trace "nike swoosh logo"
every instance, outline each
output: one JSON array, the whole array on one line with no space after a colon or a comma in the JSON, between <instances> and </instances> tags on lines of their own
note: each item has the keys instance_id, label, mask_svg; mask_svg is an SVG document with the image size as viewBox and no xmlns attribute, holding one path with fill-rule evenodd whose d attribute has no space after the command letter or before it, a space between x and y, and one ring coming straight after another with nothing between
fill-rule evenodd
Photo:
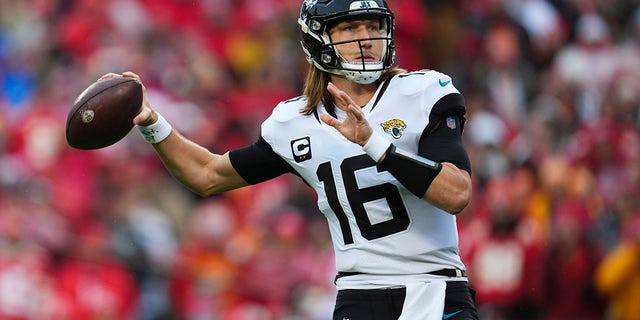
<instances>
[{"instance_id":1,"label":"nike swoosh logo","mask_svg":"<svg viewBox=\"0 0 640 320\"><path fill-rule=\"evenodd\" d=\"M449 319L453 317L459 313L463 311L462 310L458 310L458 311L452 313L444 314L443 313L443 318L441 319L445 320Z\"/></svg>"},{"instance_id":2,"label":"nike swoosh logo","mask_svg":"<svg viewBox=\"0 0 640 320\"><path fill-rule=\"evenodd\" d=\"M452 81L450 80L443 81L441 78L439 81L439 85L442 87L444 87L450 83Z\"/></svg>"}]
</instances>

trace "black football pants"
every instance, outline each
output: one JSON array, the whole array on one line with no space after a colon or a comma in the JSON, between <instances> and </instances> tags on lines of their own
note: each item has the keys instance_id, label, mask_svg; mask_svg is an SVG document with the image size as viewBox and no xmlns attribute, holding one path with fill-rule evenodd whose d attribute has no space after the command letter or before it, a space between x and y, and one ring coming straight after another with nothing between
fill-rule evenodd
<instances>
[{"instance_id":1,"label":"black football pants","mask_svg":"<svg viewBox=\"0 0 640 320\"><path fill-rule=\"evenodd\" d=\"M359 290L340 290L337 295L336 303L333 316L333 320L397 320L401 314L406 293L406 288L395 288L393 289ZM467 282L461 281L456 281L452 282L447 282L443 320L477 320L478 316L475 304L475 292L469 287Z\"/></svg>"}]
</instances>

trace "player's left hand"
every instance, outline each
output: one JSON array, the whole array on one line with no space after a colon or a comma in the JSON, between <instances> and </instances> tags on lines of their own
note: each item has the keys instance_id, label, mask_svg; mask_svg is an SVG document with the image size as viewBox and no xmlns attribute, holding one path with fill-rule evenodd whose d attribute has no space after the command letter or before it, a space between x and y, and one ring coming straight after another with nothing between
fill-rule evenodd
<instances>
[{"instance_id":1,"label":"player's left hand","mask_svg":"<svg viewBox=\"0 0 640 320\"><path fill-rule=\"evenodd\" d=\"M321 120L328 125L332 126L342 134L346 138L352 142L359 144L360 146L364 146L372 134L372 130L365 116L361 110L348 94L336 87L333 83L329 83L327 89L334 98L334 102L336 107L346 112L347 118L341 121L329 115L325 114L320 115Z\"/></svg>"}]
</instances>

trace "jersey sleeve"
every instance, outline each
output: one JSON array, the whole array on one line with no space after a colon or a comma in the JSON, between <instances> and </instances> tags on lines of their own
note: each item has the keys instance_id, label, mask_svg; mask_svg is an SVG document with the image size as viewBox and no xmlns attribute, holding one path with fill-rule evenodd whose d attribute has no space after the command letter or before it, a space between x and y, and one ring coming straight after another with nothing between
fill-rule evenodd
<instances>
[{"instance_id":1,"label":"jersey sleeve","mask_svg":"<svg viewBox=\"0 0 640 320\"><path fill-rule=\"evenodd\" d=\"M466 171L471 172L470 160L462 141L462 134L464 126L466 109L463 96L459 93L451 93L439 99L432 108L429 117L429 123L423 132L419 142L419 155L438 162L449 162Z\"/></svg>"},{"instance_id":2,"label":"jersey sleeve","mask_svg":"<svg viewBox=\"0 0 640 320\"><path fill-rule=\"evenodd\" d=\"M288 163L273 151L270 145L261 137L257 141L250 145L242 148L230 151L229 155L231 163L234 168L246 182L253 185L261 182L266 181L286 173L294 173L294 171Z\"/></svg>"}]
</instances>

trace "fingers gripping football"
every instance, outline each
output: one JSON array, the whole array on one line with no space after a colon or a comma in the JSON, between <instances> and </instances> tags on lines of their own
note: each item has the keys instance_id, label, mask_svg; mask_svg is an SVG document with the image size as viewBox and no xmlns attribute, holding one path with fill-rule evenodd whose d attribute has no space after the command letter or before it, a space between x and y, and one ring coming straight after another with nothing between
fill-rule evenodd
<instances>
[{"instance_id":1,"label":"fingers gripping football","mask_svg":"<svg viewBox=\"0 0 640 320\"><path fill-rule=\"evenodd\" d=\"M147 98L146 88L142 82L141 77L137 74L129 71L122 73L121 76L126 77L132 78L137 80L142 85L143 97L142 105L139 113L134 117L133 122L134 125L148 126L156 122L158 118L157 114L150 104ZM120 76L120 75L113 73L107 73L99 79L101 79Z\"/></svg>"},{"instance_id":2,"label":"fingers gripping football","mask_svg":"<svg viewBox=\"0 0 640 320\"><path fill-rule=\"evenodd\" d=\"M135 125L149 126L158 120L158 115L152 108L147 98L146 89L142 83L140 76L132 72L124 72L123 74L109 73L105 74L87 88L76 100L68 116L66 128L66 135L69 146L80 149L97 149L106 147L122 139L131 129Z\"/></svg>"},{"instance_id":3,"label":"fingers gripping football","mask_svg":"<svg viewBox=\"0 0 640 320\"><path fill-rule=\"evenodd\" d=\"M97 149L109 146L122 139L132 129L134 117L140 113L143 97L142 85L137 79L130 77L116 76L116 74L103 77L89 86L77 97L67 117L66 128L66 138L69 145L78 149Z\"/></svg>"}]
</instances>

